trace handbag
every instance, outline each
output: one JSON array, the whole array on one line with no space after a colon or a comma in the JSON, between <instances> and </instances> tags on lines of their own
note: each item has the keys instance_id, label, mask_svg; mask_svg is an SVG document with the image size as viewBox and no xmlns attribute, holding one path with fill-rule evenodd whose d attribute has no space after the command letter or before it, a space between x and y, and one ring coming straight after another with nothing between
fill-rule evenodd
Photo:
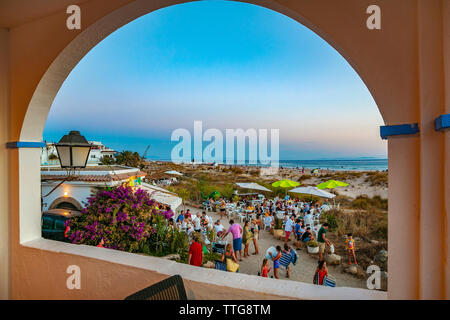
<instances>
[{"instance_id":1,"label":"handbag","mask_svg":"<svg viewBox=\"0 0 450 320\"><path fill-rule=\"evenodd\" d=\"M215 262L215 268L216 270L227 271L227 264L224 262L217 260Z\"/></svg>"},{"instance_id":2,"label":"handbag","mask_svg":"<svg viewBox=\"0 0 450 320\"><path fill-rule=\"evenodd\" d=\"M233 259L228 258L227 257L226 262L227 271L232 272L236 272L238 270L239 266L240 265L232 260Z\"/></svg>"}]
</instances>

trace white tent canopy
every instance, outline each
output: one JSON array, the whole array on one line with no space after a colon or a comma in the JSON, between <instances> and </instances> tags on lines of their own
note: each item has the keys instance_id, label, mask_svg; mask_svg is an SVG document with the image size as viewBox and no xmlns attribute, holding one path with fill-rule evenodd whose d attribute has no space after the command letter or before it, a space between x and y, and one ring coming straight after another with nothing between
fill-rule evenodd
<instances>
[{"instance_id":1,"label":"white tent canopy","mask_svg":"<svg viewBox=\"0 0 450 320\"><path fill-rule=\"evenodd\" d=\"M239 187L247 189L250 189L264 191L270 192L272 191L266 188L265 187L253 182L249 183L236 183Z\"/></svg>"},{"instance_id":2,"label":"white tent canopy","mask_svg":"<svg viewBox=\"0 0 450 320\"><path fill-rule=\"evenodd\" d=\"M307 187L298 187L288 191L289 192L295 193L306 194L317 196L324 198L334 198L336 195L317 188L318 187L309 186Z\"/></svg>"},{"instance_id":3,"label":"white tent canopy","mask_svg":"<svg viewBox=\"0 0 450 320\"><path fill-rule=\"evenodd\" d=\"M165 189L155 186L144 183L139 187L150 193L150 197L157 202L163 204L170 206L171 210L176 213L176 209L182 204L182 199L175 194Z\"/></svg>"},{"instance_id":4,"label":"white tent canopy","mask_svg":"<svg viewBox=\"0 0 450 320\"><path fill-rule=\"evenodd\" d=\"M167 171L163 173L169 174L182 176L183 174L179 172L174 170L169 170L171 171Z\"/></svg>"}]
</instances>

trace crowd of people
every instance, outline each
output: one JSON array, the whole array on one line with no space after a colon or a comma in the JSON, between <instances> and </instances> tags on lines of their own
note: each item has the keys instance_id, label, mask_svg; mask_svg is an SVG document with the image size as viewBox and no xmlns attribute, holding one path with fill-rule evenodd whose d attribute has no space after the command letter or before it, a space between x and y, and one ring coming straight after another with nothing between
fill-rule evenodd
<instances>
[{"instance_id":1,"label":"crowd of people","mask_svg":"<svg viewBox=\"0 0 450 320\"><path fill-rule=\"evenodd\" d=\"M223 244L223 249L218 251L222 254L220 261L228 272L239 272L239 262L248 257L259 255L258 241L261 233L265 230L268 232L275 227L275 217L282 220L282 227L284 231L283 246L278 245L270 248L263 259L258 274L263 277L268 277L273 269L273 278L279 279L280 275L279 270L282 266L286 271L286 277L290 278L290 264L295 265L298 261L296 250L301 250L302 244L307 244L311 241L316 241L319 248L317 268L314 273L313 283L321 285L329 278L328 269L323 256L327 247L332 249L333 245L327 237L328 224L324 223L315 231L313 216L321 213L327 203L320 205L316 202L304 202L286 197L285 199L264 200L256 204L250 199L244 199L241 206L246 209L249 218L245 219L242 225L232 218L228 221L230 225L227 230L218 218L214 223L204 210L199 216L191 214L189 209L180 213L175 221L175 225L180 228L184 228L188 233L204 234L207 229L215 231L215 244ZM203 252L198 239L194 238L189 253L189 264L201 266L201 256ZM347 234L346 246L350 265L352 258L356 265L355 242L351 234ZM232 237L232 243L227 243L226 238L230 233ZM221 209L220 217L227 216ZM219 209L226 208L222 204ZM292 239L293 247L289 244Z\"/></svg>"}]
</instances>

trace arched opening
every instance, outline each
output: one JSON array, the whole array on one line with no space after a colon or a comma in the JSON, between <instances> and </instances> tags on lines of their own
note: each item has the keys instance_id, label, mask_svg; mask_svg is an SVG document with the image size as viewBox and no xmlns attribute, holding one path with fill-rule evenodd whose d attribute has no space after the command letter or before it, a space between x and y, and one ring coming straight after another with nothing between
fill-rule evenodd
<instances>
[{"instance_id":1,"label":"arched opening","mask_svg":"<svg viewBox=\"0 0 450 320\"><path fill-rule=\"evenodd\" d=\"M140 7L121 12L116 12L110 17L106 17L94 26L102 32L94 32L88 28L84 31L73 41L69 44L53 63L48 70L41 81L30 103L25 119L21 134L21 139L35 141L41 138L45 120L52 102L64 80L75 65L92 47L104 38L108 34L125 23L132 20L138 16L142 15L144 11L152 11L152 9ZM283 13L311 28L323 37L343 55L357 71L356 65L343 51L339 46L322 32L319 28L303 18L291 12L290 14L274 4L265 6ZM111 20L119 16L121 17L121 22ZM31 239L27 235L24 239Z\"/></svg>"},{"instance_id":2,"label":"arched opening","mask_svg":"<svg viewBox=\"0 0 450 320\"><path fill-rule=\"evenodd\" d=\"M56 199L50 204L49 209L64 209L68 210L81 211L83 207L82 206L76 199L69 197L61 197Z\"/></svg>"}]
</instances>

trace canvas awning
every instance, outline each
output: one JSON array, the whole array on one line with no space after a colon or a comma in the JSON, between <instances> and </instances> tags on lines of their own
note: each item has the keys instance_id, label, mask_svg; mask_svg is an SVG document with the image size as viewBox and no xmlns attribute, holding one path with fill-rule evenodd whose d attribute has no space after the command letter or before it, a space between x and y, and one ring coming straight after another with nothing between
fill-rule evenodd
<instances>
[{"instance_id":1,"label":"canvas awning","mask_svg":"<svg viewBox=\"0 0 450 320\"><path fill-rule=\"evenodd\" d=\"M182 204L182 199L175 194L163 188L144 183L139 187L150 193L152 199L159 203L167 205L171 208L174 213L178 207Z\"/></svg>"},{"instance_id":2,"label":"canvas awning","mask_svg":"<svg viewBox=\"0 0 450 320\"><path fill-rule=\"evenodd\" d=\"M309 187L298 187L288 191L289 192L295 193L306 194L317 196L324 198L334 198L336 195L317 188L318 187L307 186Z\"/></svg>"},{"instance_id":3,"label":"canvas awning","mask_svg":"<svg viewBox=\"0 0 450 320\"><path fill-rule=\"evenodd\" d=\"M247 189L257 190L269 192L273 192L272 191L265 187L253 182L249 183L236 183L239 187Z\"/></svg>"}]
</instances>

